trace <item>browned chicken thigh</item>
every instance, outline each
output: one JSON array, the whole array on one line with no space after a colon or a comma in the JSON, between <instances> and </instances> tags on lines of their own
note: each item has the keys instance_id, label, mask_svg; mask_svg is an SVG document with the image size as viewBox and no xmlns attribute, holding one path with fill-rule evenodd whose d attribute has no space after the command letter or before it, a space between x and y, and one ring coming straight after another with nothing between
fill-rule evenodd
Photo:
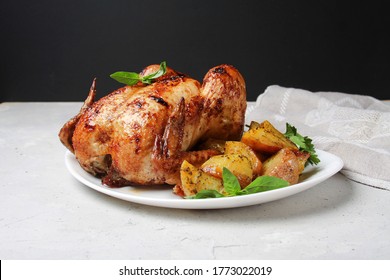
<instances>
[{"instance_id":1,"label":"browned chicken thigh","mask_svg":"<svg viewBox=\"0 0 390 280\"><path fill-rule=\"evenodd\" d=\"M193 150L196 144L209 138L228 140L239 140L243 131L246 106L246 92L244 80L238 70L229 65L221 65L211 69L205 76L202 85L197 81L168 67L166 74L158 78L150 86L139 83L133 86L125 86L95 102L95 80L92 85L88 96L79 114L65 124L59 134L61 142L74 153L82 168L93 175L101 177L104 184L113 187L131 185L176 184L180 182L180 166L184 159L194 164L203 162L218 152L211 150ZM158 70L159 65L152 65L145 68L139 75L145 76Z\"/></svg>"}]
</instances>

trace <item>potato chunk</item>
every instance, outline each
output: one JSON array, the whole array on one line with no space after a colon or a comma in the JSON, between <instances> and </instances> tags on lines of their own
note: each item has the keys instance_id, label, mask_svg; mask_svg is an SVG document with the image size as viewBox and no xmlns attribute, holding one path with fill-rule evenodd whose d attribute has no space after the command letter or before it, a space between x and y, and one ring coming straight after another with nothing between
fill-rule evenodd
<instances>
[{"instance_id":1,"label":"potato chunk","mask_svg":"<svg viewBox=\"0 0 390 280\"><path fill-rule=\"evenodd\" d=\"M264 162L263 165L263 175L274 176L288 181L290 185L298 183L299 176L301 172L301 164L298 159L294 152L288 148L283 148Z\"/></svg>"},{"instance_id":2,"label":"potato chunk","mask_svg":"<svg viewBox=\"0 0 390 280\"><path fill-rule=\"evenodd\" d=\"M199 145L199 149L202 150L206 150L210 149L215 150L221 153L221 154L224 152L225 146L226 141L224 140L210 138L206 140L206 141Z\"/></svg>"},{"instance_id":3,"label":"potato chunk","mask_svg":"<svg viewBox=\"0 0 390 280\"><path fill-rule=\"evenodd\" d=\"M297 150L295 150L293 151L297 158L299 163L299 173L301 174L304 170L306 163L310 156L310 153L308 152Z\"/></svg>"},{"instance_id":4,"label":"potato chunk","mask_svg":"<svg viewBox=\"0 0 390 280\"><path fill-rule=\"evenodd\" d=\"M283 148L289 148L293 150L298 150L297 146L291 141L287 138L279 131L269 122L265 121L260 124L256 122L252 121L249 130L245 132L242 137L241 141L251 147L254 151L263 153L272 154L278 151Z\"/></svg>"},{"instance_id":5,"label":"potato chunk","mask_svg":"<svg viewBox=\"0 0 390 280\"><path fill-rule=\"evenodd\" d=\"M226 154L222 155L218 155L212 157L208 160L201 166L201 170L217 178L221 179L222 177L223 167L225 167L234 174L237 178L240 184L241 188L246 187L252 181L253 175L252 165L250 161L246 156L239 154Z\"/></svg>"},{"instance_id":6,"label":"potato chunk","mask_svg":"<svg viewBox=\"0 0 390 280\"><path fill-rule=\"evenodd\" d=\"M250 160L252 167L253 175L253 179L261 175L262 169L262 163L253 150L249 146L242 142L234 141L227 141L225 145L225 154L235 154L242 155L246 157Z\"/></svg>"},{"instance_id":7,"label":"potato chunk","mask_svg":"<svg viewBox=\"0 0 390 280\"><path fill-rule=\"evenodd\" d=\"M197 193L202 190L215 190L223 194L224 189L223 185L222 180L206 173L199 169L194 166L187 161L183 161L180 171L181 181L181 185L176 187L179 187L185 196L191 196ZM176 193L180 193L177 190Z\"/></svg>"}]
</instances>

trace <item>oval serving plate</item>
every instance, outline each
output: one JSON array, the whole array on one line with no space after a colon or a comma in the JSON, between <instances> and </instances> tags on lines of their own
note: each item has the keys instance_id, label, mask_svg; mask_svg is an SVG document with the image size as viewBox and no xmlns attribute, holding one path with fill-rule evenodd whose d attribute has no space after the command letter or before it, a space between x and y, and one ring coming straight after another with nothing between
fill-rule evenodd
<instances>
[{"instance_id":1,"label":"oval serving plate","mask_svg":"<svg viewBox=\"0 0 390 280\"><path fill-rule=\"evenodd\" d=\"M172 193L172 186L128 186L120 188L110 188L102 184L100 179L93 176L82 169L74 156L71 152L67 151L65 155L65 162L69 171L78 181L95 190L110 196L120 199L136 203L160 207L186 209L216 209L240 207L249 206L268 202L284 198L306 190L326 180L338 172L343 166L343 161L338 157L330 153L320 150L316 150L321 161L317 166L307 166L301 176L299 183L283 188L254 194L231 197L204 199L184 199Z\"/></svg>"}]
</instances>

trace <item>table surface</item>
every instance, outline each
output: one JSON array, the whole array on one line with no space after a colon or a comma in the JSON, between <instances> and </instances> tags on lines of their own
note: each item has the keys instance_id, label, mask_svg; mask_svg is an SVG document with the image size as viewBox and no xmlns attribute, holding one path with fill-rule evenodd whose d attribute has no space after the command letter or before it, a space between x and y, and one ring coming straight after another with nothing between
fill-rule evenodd
<instances>
[{"instance_id":1,"label":"table surface","mask_svg":"<svg viewBox=\"0 0 390 280\"><path fill-rule=\"evenodd\" d=\"M57 135L59 130L68 119L77 113L81 106L81 102L57 103L0 103L0 189L0 259L206 259L390 259L390 192L363 185L349 180L339 173L315 187L284 199L248 207L216 210L187 210L162 208L142 205L120 200L95 191L80 183L70 175L64 164L65 149L60 143Z\"/></svg>"}]
</instances>

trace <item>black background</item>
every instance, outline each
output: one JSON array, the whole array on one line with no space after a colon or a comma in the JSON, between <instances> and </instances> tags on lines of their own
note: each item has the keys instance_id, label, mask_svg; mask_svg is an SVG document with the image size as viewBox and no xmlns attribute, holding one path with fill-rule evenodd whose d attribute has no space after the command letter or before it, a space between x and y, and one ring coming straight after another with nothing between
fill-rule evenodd
<instances>
[{"instance_id":1,"label":"black background","mask_svg":"<svg viewBox=\"0 0 390 280\"><path fill-rule=\"evenodd\" d=\"M170 67L201 80L209 68L224 63L232 64L240 70L247 82L248 100L253 100L269 85L274 84L316 91L333 91L369 95L382 99L389 99L390 31L389 14L384 1L267 1L177 0L155 1L148 0L90 1L26 1L1 1L0 20L2 62L0 84L0 101L82 101L86 96L93 77L97 77L98 98L121 86L108 76L118 70L139 72L145 66L165 60Z\"/></svg>"}]
</instances>

